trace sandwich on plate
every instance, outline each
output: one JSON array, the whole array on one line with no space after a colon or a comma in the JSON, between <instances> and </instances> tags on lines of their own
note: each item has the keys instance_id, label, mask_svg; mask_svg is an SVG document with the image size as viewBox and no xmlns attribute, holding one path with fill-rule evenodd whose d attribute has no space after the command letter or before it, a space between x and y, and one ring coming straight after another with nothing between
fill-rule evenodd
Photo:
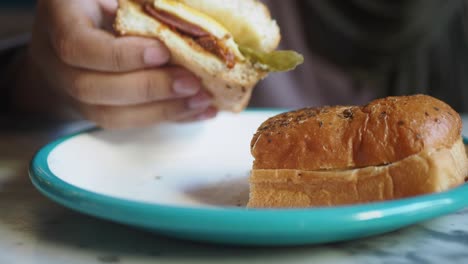
<instances>
[{"instance_id":1,"label":"sandwich on plate","mask_svg":"<svg viewBox=\"0 0 468 264\"><path fill-rule=\"evenodd\" d=\"M266 120L258 129L251 142L251 152L254 158L253 168L250 178L250 194L249 207L303 207L347 205L397 199L443 191L463 184L468 176L468 160L461 134L462 124L459 114L442 101L426 95L390 97L373 101L364 106L342 106L310 108L284 113Z\"/></svg>"}]
</instances>

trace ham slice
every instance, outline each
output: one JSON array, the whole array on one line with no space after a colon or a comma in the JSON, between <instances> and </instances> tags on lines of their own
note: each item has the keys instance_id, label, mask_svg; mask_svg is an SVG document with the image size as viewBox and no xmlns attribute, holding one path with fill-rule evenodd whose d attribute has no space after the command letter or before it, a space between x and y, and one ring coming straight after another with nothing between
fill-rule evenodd
<instances>
[{"instance_id":1,"label":"ham slice","mask_svg":"<svg viewBox=\"0 0 468 264\"><path fill-rule=\"evenodd\" d=\"M159 21L187 35L194 37L204 37L210 34L200 27L183 20L167 12L154 8L151 3L145 3L144 8L146 12Z\"/></svg>"},{"instance_id":2,"label":"ham slice","mask_svg":"<svg viewBox=\"0 0 468 264\"><path fill-rule=\"evenodd\" d=\"M143 6L146 13L150 15L154 18L180 33L190 37L199 45L204 49L209 52L215 55L219 58L223 60L228 68L233 68L236 62L234 53L226 47L223 40L218 39L214 36L202 28L197 25L195 25L165 11L156 9L151 3L145 3Z\"/></svg>"}]
</instances>

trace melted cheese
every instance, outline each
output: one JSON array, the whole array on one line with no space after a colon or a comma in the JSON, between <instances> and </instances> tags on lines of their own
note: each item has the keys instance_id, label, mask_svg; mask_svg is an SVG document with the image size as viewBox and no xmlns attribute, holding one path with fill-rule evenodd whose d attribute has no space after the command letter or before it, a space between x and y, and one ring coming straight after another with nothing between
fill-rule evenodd
<instances>
[{"instance_id":1,"label":"melted cheese","mask_svg":"<svg viewBox=\"0 0 468 264\"><path fill-rule=\"evenodd\" d=\"M244 56L240 52L238 47L232 35L225 27L209 16L197 10L186 5L178 0L154 0L154 7L158 9L166 12L171 14L185 21L198 26L218 39L225 41L225 45L235 54L238 59L244 60Z\"/></svg>"}]
</instances>

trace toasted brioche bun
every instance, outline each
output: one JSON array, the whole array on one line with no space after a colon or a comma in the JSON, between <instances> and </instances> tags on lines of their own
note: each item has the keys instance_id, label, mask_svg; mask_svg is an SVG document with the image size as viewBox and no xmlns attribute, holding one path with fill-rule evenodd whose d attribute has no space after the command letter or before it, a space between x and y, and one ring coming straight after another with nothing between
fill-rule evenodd
<instances>
[{"instance_id":1,"label":"toasted brioche bun","mask_svg":"<svg viewBox=\"0 0 468 264\"><path fill-rule=\"evenodd\" d=\"M253 170L250 179L250 196L248 207L270 208L275 207L303 207L341 205L364 203L389 200L431 193L444 191L462 184L468 174L468 161L466 157L465 148L460 138L451 148L426 150L403 160L382 166L371 166L359 169L337 170L311 171L286 169L282 170Z\"/></svg>"},{"instance_id":2,"label":"toasted brioche bun","mask_svg":"<svg viewBox=\"0 0 468 264\"><path fill-rule=\"evenodd\" d=\"M343 169L370 166L377 166L399 161L411 155L417 154L425 149L442 148L450 148L461 136L462 122L458 113L445 103L432 97L423 95L390 97L374 101L363 107L351 106L340 106L304 109L286 113L273 117L262 124L253 138L251 151L255 159L254 169L293 169L308 170Z\"/></svg>"},{"instance_id":3,"label":"toasted brioche bun","mask_svg":"<svg viewBox=\"0 0 468 264\"><path fill-rule=\"evenodd\" d=\"M180 65L192 72L200 78L204 87L213 95L216 107L221 110L240 112L246 107L250 99L253 88L260 80L266 76L267 72L255 67L252 63L247 60L237 62L232 70L220 59L202 48L191 38L178 33L145 13L139 3L128 0L119 0L119 7L114 26L119 35L131 35L156 38L163 42L171 52L171 64ZM254 6L258 9L267 10L259 2L254 0L236 1L238 5L226 5L225 1L190 1L186 2L207 12L223 10L223 19L226 23L226 27L231 27L240 16L227 14L242 14L242 10ZM267 40L260 41L255 39L261 37L253 37L253 43L260 46L262 51L270 51L275 49L279 40L279 30L271 29L262 29L256 24L252 24L247 28L258 35L264 30L273 34L265 36ZM255 15L270 21L269 13L265 11ZM211 9L205 7L210 5ZM230 7L239 9L229 9Z\"/></svg>"},{"instance_id":4,"label":"toasted brioche bun","mask_svg":"<svg viewBox=\"0 0 468 264\"><path fill-rule=\"evenodd\" d=\"M342 106L307 109L286 113L272 118L262 124L252 141L252 153L255 159L250 180L251 191L248 207L302 207L352 204L386 200L443 191L462 184L468 175L468 159L461 137L461 118L454 110L444 103L430 96L418 95L405 97L391 97L374 101L364 107L348 107Z\"/></svg>"}]
</instances>

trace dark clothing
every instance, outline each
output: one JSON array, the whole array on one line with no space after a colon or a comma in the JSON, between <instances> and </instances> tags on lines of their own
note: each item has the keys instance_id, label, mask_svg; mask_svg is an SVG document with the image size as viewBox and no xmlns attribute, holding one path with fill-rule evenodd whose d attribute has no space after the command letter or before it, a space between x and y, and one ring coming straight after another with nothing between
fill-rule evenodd
<instances>
[{"instance_id":1,"label":"dark clothing","mask_svg":"<svg viewBox=\"0 0 468 264\"><path fill-rule=\"evenodd\" d=\"M348 85L347 90L352 90L354 95L363 94L375 97L421 93L433 95L447 102L459 111L468 112L468 74L468 0L347 0L299 0L297 1L267 1L273 10L274 15L278 16L285 42L290 44L289 38L299 38L298 34L304 34L307 51L331 63L335 69L334 79L345 80ZM309 103L314 104L326 104L337 101L343 104L343 94L328 84L320 83L302 82L300 89L315 89L331 91L335 89L336 94L325 100ZM303 26L302 30L294 35L288 34L290 30L284 26L290 24L290 20L298 20ZM287 5L293 5L297 13L284 14ZM347 96L349 103L362 103L351 96ZM316 64L316 59L306 56L310 64ZM316 72L307 72L311 75L321 74ZM286 48L296 48L293 44Z\"/></svg>"},{"instance_id":2,"label":"dark clothing","mask_svg":"<svg viewBox=\"0 0 468 264\"><path fill-rule=\"evenodd\" d=\"M0 113L6 113L9 109L10 103L10 95L11 89L14 89L14 87L10 87L11 78L15 69L12 66L16 61L20 52L24 51L26 42L29 40L29 34L25 34L14 38L7 39L0 41Z\"/></svg>"}]
</instances>

